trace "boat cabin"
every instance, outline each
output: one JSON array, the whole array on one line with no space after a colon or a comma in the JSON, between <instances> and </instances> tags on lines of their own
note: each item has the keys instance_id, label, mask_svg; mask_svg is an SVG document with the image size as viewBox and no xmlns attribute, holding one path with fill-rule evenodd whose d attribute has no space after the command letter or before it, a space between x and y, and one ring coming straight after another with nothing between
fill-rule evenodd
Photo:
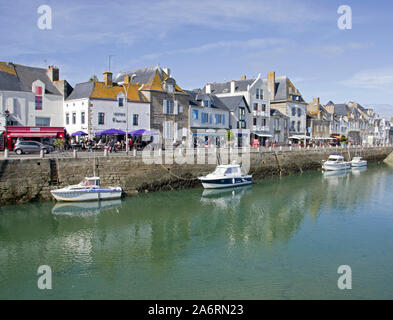
<instances>
[{"instance_id":1,"label":"boat cabin","mask_svg":"<svg viewBox=\"0 0 393 320\"><path fill-rule=\"evenodd\" d=\"M85 186L99 186L100 184L100 178L98 177L86 177L80 184L80 185Z\"/></svg>"},{"instance_id":2,"label":"boat cabin","mask_svg":"<svg viewBox=\"0 0 393 320\"><path fill-rule=\"evenodd\" d=\"M342 162L344 161L344 157L340 155L330 155L328 159L329 162Z\"/></svg>"},{"instance_id":3,"label":"boat cabin","mask_svg":"<svg viewBox=\"0 0 393 320\"><path fill-rule=\"evenodd\" d=\"M221 165L217 166L215 171L211 174L213 175L218 176L234 176L240 175L242 174L240 165Z\"/></svg>"}]
</instances>

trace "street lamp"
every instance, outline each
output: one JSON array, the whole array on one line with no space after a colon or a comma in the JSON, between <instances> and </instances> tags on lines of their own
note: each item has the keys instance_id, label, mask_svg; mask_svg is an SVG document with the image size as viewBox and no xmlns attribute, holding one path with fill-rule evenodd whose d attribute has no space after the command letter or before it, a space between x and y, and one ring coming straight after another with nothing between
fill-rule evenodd
<instances>
[{"instance_id":1,"label":"street lamp","mask_svg":"<svg viewBox=\"0 0 393 320\"><path fill-rule=\"evenodd\" d=\"M128 119L129 115L128 110L128 93L131 82L136 76L136 74L134 74L131 76L131 80L130 78L127 74L124 79L128 78L128 79L122 82L119 82L119 84L123 87L125 92L126 108L126 153L128 156L129 150L128 131ZM127 83L127 88L126 86Z\"/></svg>"}]
</instances>

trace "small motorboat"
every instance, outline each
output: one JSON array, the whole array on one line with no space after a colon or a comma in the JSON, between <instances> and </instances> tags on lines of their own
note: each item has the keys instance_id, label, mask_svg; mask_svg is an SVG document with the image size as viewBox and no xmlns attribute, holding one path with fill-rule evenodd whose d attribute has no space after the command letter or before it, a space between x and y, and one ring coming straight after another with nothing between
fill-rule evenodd
<instances>
[{"instance_id":1,"label":"small motorboat","mask_svg":"<svg viewBox=\"0 0 393 320\"><path fill-rule=\"evenodd\" d=\"M354 167L362 167L367 166L367 161L362 159L362 157L360 156L354 156L351 162L351 166Z\"/></svg>"},{"instance_id":2,"label":"small motorboat","mask_svg":"<svg viewBox=\"0 0 393 320\"><path fill-rule=\"evenodd\" d=\"M240 186L247 185L252 183L252 175L248 175L243 173L240 164L232 164L230 165L221 165L217 166L214 172L204 176L198 178L202 183L203 187L209 189L222 188Z\"/></svg>"},{"instance_id":3,"label":"small motorboat","mask_svg":"<svg viewBox=\"0 0 393 320\"><path fill-rule=\"evenodd\" d=\"M351 168L351 163L349 162L344 161L344 157L340 155L330 155L327 161L324 161L322 165L322 169L329 171L333 171L349 169Z\"/></svg>"},{"instance_id":4,"label":"small motorboat","mask_svg":"<svg viewBox=\"0 0 393 320\"><path fill-rule=\"evenodd\" d=\"M100 177L86 177L82 182L76 185L72 185L61 189L56 189L51 191L52 196L58 201L88 201L97 200L116 199L121 197L122 193L122 187L104 187L100 186Z\"/></svg>"}]
</instances>

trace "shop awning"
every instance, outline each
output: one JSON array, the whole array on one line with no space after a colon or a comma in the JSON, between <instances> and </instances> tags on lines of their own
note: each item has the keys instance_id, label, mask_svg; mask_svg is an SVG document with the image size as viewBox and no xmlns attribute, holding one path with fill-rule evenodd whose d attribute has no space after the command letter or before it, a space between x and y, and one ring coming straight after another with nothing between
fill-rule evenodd
<instances>
[{"instance_id":1,"label":"shop awning","mask_svg":"<svg viewBox=\"0 0 393 320\"><path fill-rule=\"evenodd\" d=\"M262 137L273 137L273 136L269 134L257 133L253 133L256 135Z\"/></svg>"},{"instance_id":2,"label":"shop awning","mask_svg":"<svg viewBox=\"0 0 393 320\"><path fill-rule=\"evenodd\" d=\"M294 135L288 138L289 139L296 139L298 140L311 139L311 137L304 135Z\"/></svg>"},{"instance_id":3,"label":"shop awning","mask_svg":"<svg viewBox=\"0 0 393 320\"><path fill-rule=\"evenodd\" d=\"M213 133L208 132L204 133L193 133L193 136L223 136L221 137L228 136L224 133Z\"/></svg>"},{"instance_id":4,"label":"shop awning","mask_svg":"<svg viewBox=\"0 0 393 320\"><path fill-rule=\"evenodd\" d=\"M57 133L55 132L13 132L8 134L9 137L57 137Z\"/></svg>"}]
</instances>

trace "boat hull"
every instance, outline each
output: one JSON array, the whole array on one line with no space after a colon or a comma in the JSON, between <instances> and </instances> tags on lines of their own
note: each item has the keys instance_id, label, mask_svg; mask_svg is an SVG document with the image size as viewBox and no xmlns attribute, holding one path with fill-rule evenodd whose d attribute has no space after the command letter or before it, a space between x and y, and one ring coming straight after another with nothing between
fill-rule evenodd
<instances>
[{"instance_id":1,"label":"boat hull","mask_svg":"<svg viewBox=\"0 0 393 320\"><path fill-rule=\"evenodd\" d=\"M112 199L116 199L121 198L122 191L119 187L118 189L109 189L87 190L80 191L62 190L52 190L51 193L54 198L58 201L71 201L75 202L80 201L92 201Z\"/></svg>"},{"instance_id":2,"label":"boat hull","mask_svg":"<svg viewBox=\"0 0 393 320\"><path fill-rule=\"evenodd\" d=\"M334 171L350 169L351 168L351 164L350 163L346 163L334 164L324 163L322 167L324 170L329 171Z\"/></svg>"},{"instance_id":3,"label":"boat hull","mask_svg":"<svg viewBox=\"0 0 393 320\"><path fill-rule=\"evenodd\" d=\"M363 167L367 166L367 161L359 161L357 162L351 162L351 166L354 167Z\"/></svg>"},{"instance_id":4,"label":"boat hull","mask_svg":"<svg viewBox=\"0 0 393 320\"><path fill-rule=\"evenodd\" d=\"M229 177L215 179L200 177L199 179L201 182L204 188L209 189L215 189L232 187L248 185L252 184L252 176L246 176L244 177L235 177L227 178Z\"/></svg>"}]
</instances>

